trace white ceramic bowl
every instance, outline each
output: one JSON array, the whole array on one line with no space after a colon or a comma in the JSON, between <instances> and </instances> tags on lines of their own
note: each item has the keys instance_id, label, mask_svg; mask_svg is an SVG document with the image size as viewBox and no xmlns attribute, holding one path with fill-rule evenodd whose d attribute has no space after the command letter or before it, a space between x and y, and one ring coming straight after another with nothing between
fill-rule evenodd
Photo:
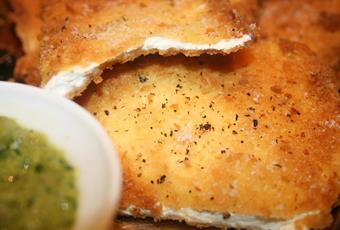
<instances>
[{"instance_id":1,"label":"white ceramic bowl","mask_svg":"<svg viewBox=\"0 0 340 230\"><path fill-rule=\"evenodd\" d=\"M95 230L107 229L110 224L117 210L120 196L122 179L120 166L118 157L108 136L101 126L92 116L76 103L49 93L39 88L14 83L0 82L0 116L7 116L14 119L23 126L41 132L47 136L50 142L64 152L65 156L76 169L78 174L77 182L79 194L79 201L77 216L74 230Z\"/></svg>"}]
</instances>

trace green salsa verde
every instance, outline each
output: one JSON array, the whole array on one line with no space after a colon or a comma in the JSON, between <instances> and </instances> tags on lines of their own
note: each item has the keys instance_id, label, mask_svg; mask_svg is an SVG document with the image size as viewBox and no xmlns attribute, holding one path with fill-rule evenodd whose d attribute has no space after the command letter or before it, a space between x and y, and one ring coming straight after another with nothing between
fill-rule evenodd
<instances>
[{"instance_id":1,"label":"green salsa verde","mask_svg":"<svg viewBox=\"0 0 340 230\"><path fill-rule=\"evenodd\" d=\"M57 229L61 230L72 229L74 224L77 207L77 198L78 192L76 186L76 178L75 171L71 165L67 162L62 153L50 144L43 134L27 129L21 127L12 119L0 116L0 230L14 230L23 229L27 230L52 229Z\"/></svg>"}]
</instances>

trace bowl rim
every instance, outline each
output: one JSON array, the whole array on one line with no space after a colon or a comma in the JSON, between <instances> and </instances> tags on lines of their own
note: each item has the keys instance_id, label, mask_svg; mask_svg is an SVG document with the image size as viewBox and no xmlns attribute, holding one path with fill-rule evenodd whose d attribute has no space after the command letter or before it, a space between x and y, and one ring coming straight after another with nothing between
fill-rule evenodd
<instances>
[{"instance_id":1,"label":"bowl rim","mask_svg":"<svg viewBox=\"0 0 340 230\"><path fill-rule=\"evenodd\" d=\"M122 172L119 158L116 150L112 142L104 128L101 125L95 118L95 117L78 104L68 99L43 89L38 87L12 82L8 82L0 81L0 90L5 89L20 94L30 94L39 98L42 100L51 102L59 105L69 112L73 113L77 117L88 124L88 128L92 130L93 134L98 137L98 143L103 146L105 150L99 154L103 154L109 167L112 171L111 176L112 180L108 183L108 189L107 194L112 194L108 198L106 203L106 207L102 207L107 211L104 214L103 220L107 219L107 222L112 214L116 215L119 203L122 194ZM76 221L74 226L77 230L76 226L78 221ZM50 135L44 133L47 137ZM111 219L111 223L113 219L113 215ZM109 186L110 182L112 186Z\"/></svg>"}]
</instances>

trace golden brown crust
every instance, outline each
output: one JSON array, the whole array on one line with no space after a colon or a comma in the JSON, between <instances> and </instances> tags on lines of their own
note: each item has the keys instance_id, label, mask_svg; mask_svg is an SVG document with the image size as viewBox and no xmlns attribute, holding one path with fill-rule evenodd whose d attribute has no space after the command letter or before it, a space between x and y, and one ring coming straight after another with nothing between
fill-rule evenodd
<instances>
[{"instance_id":1,"label":"golden brown crust","mask_svg":"<svg viewBox=\"0 0 340 230\"><path fill-rule=\"evenodd\" d=\"M259 5L258 0L230 0L230 3L232 7L236 12L242 20L249 24L257 24L258 15L259 11Z\"/></svg>"},{"instance_id":2,"label":"golden brown crust","mask_svg":"<svg viewBox=\"0 0 340 230\"><path fill-rule=\"evenodd\" d=\"M320 214L306 218L298 223L310 227L325 227L331 223L330 210L340 191L339 173L340 175L339 111L340 105L336 84L338 80L332 72L324 70L320 65L313 52L303 45L285 40L275 41L258 41L253 47L227 57L219 56L207 56L189 59L182 56L163 58L155 56L141 58L134 62L116 66L104 74L104 81L98 85L92 85L78 102L95 115L108 131L120 154L125 174L122 208L132 205L151 210L154 217L158 217L157 203L174 209L189 208L199 211L224 212L252 215L268 218L279 218L288 219L300 213L319 210Z\"/></svg>"},{"instance_id":3,"label":"golden brown crust","mask_svg":"<svg viewBox=\"0 0 340 230\"><path fill-rule=\"evenodd\" d=\"M40 0L11 0L11 4L13 9L12 18L16 25L16 32L22 43L23 51L26 53L39 53L39 47L40 25L41 24L40 17Z\"/></svg>"},{"instance_id":4,"label":"golden brown crust","mask_svg":"<svg viewBox=\"0 0 340 230\"><path fill-rule=\"evenodd\" d=\"M140 55L158 52L155 50L141 50L131 51L131 49L142 47L146 38L158 36L182 42L188 42L196 44L213 44L225 39L230 39L239 37L246 33L243 23L231 8L228 1L196 0L155 1L147 0L118 0L114 1L98 0L85 1L81 0L73 1L65 0L63 1L48 1L43 11L43 32L40 69L44 85L49 80L51 76L76 65L86 66L90 63L108 64L125 62L133 59ZM197 56L204 52L213 54L227 51L207 50L180 50L175 49L159 52L163 55L172 55L180 52L190 56ZM236 50L241 47L235 47L235 49L230 49L229 52ZM130 49L130 55L126 54Z\"/></svg>"},{"instance_id":5,"label":"golden brown crust","mask_svg":"<svg viewBox=\"0 0 340 230\"><path fill-rule=\"evenodd\" d=\"M38 55L36 54L26 54L18 59L16 63L14 72L13 76L15 80L19 81L23 81L25 83L30 85L39 86L41 82L41 80L38 68L38 62L39 64Z\"/></svg>"},{"instance_id":6,"label":"golden brown crust","mask_svg":"<svg viewBox=\"0 0 340 230\"><path fill-rule=\"evenodd\" d=\"M18 36L21 42L23 51L25 55L18 59L15 69L14 74L15 79L23 81L28 84L35 85L40 85L41 80L38 69L39 57L39 53L40 41L39 41L41 25L40 15L41 5L40 0L10 0L13 10L11 16L15 24L15 29Z\"/></svg>"},{"instance_id":7,"label":"golden brown crust","mask_svg":"<svg viewBox=\"0 0 340 230\"><path fill-rule=\"evenodd\" d=\"M336 0L325 0L321 1L317 0L287 0L283 1L279 0L264 0L259 24L261 33L265 36L283 38L302 43L306 45L317 54L324 63L331 66L338 71L339 76L340 74L340 1Z\"/></svg>"}]
</instances>

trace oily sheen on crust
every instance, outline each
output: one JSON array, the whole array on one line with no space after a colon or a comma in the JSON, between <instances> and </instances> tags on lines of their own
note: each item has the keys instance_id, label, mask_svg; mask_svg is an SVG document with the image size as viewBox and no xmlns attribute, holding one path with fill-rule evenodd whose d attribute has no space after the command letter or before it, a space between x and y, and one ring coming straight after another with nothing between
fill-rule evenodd
<instances>
[{"instance_id":1,"label":"oily sheen on crust","mask_svg":"<svg viewBox=\"0 0 340 230\"><path fill-rule=\"evenodd\" d=\"M243 22L241 14L234 10L229 1L195 0L156 1L146 0L123 0L109 1L105 0L75 1L66 0L62 1L46 1L42 13L43 17L42 26L41 61L40 70L42 77L42 84L45 88L71 98L81 93L94 78L100 75L101 71L115 63L122 63L133 59L139 56L157 52L163 55L167 56L179 53L183 53L188 56L197 56L203 53L215 54L220 53L227 54L237 50L251 40L251 26ZM94 66L88 72L83 69L88 70L88 66Z\"/></svg>"},{"instance_id":2,"label":"oily sheen on crust","mask_svg":"<svg viewBox=\"0 0 340 230\"><path fill-rule=\"evenodd\" d=\"M306 46L285 40L264 40L256 43L253 47L228 56L208 56L188 59L182 56L163 58L155 56L141 58L134 62L116 66L104 74L104 81L98 85L92 85L78 102L95 115L109 133L120 155L124 173L124 189L121 207L122 213L138 217L150 216L156 219L178 219L197 226L238 227L269 229L269 222L282 227L303 228L320 228L328 226L332 222L331 210L336 201L340 191L339 171L340 167L339 150L339 99L336 85L339 80L331 70L324 70L314 54ZM263 220L260 224L249 222L249 218ZM247 218L234 221L240 215ZM207 221L207 215L215 216Z\"/></svg>"}]
</instances>

